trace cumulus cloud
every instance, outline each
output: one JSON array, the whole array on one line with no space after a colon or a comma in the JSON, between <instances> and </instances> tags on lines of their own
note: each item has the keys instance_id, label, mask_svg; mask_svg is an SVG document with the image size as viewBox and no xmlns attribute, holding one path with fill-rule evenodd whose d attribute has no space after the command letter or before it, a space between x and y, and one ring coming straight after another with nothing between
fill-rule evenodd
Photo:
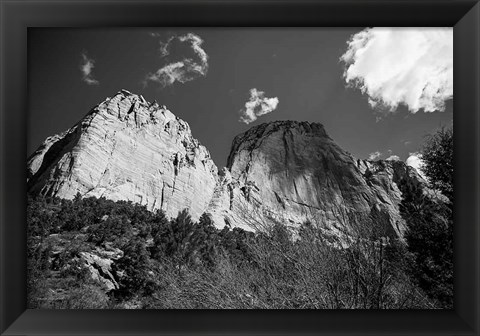
<instances>
[{"instance_id":1,"label":"cumulus cloud","mask_svg":"<svg viewBox=\"0 0 480 336\"><path fill-rule=\"evenodd\" d=\"M413 152L415 153L409 153L409 156L406 161L406 164L411 167L415 168L418 173L425 179L426 179L426 177L423 172L422 169L423 165L424 165L421 154L417 152Z\"/></svg>"},{"instance_id":2,"label":"cumulus cloud","mask_svg":"<svg viewBox=\"0 0 480 336\"><path fill-rule=\"evenodd\" d=\"M395 161L399 161L400 159L400 157L396 155L392 155L390 156L384 160Z\"/></svg>"},{"instance_id":3,"label":"cumulus cloud","mask_svg":"<svg viewBox=\"0 0 480 336\"><path fill-rule=\"evenodd\" d=\"M445 111L445 101L453 97L453 28L368 28L352 36L347 43L348 47L346 52L339 59L344 62L344 79L350 85L358 88L368 96L369 103L373 108L379 107L394 111L401 104L405 104L411 113L415 113L422 109L426 112Z\"/></svg>"},{"instance_id":4,"label":"cumulus cloud","mask_svg":"<svg viewBox=\"0 0 480 336\"><path fill-rule=\"evenodd\" d=\"M385 154L385 156L389 156L384 160L392 161L396 161L400 160L400 157L398 155L394 155L392 150L390 149L389 148Z\"/></svg>"},{"instance_id":5,"label":"cumulus cloud","mask_svg":"<svg viewBox=\"0 0 480 336\"><path fill-rule=\"evenodd\" d=\"M376 152L370 153L368 159L371 160L375 160L379 158L382 154L381 152L377 151Z\"/></svg>"},{"instance_id":6,"label":"cumulus cloud","mask_svg":"<svg viewBox=\"0 0 480 336\"><path fill-rule=\"evenodd\" d=\"M162 58L166 56L170 55L172 43L175 41L186 44L190 47L195 57L191 58L186 57L171 63L165 65L153 73L146 74L145 85L150 81L158 83L163 87L169 86L176 82L185 83L206 75L208 71L208 56L201 46L204 42L199 36L191 33L183 35L169 37L166 41L160 41L159 52ZM151 32L151 36L158 37L159 35Z\"/></svg>"},{"instance_id":7,"label":"cumulus cloud","mask_svg":"<svg viewBox=\"0 0 480 336\"><path fill-rule=\"evenodd\" d=\"M240 110L240 117L239 121L248 124L256 120L260 116L267 114L273 111L277 108L279 101L278 97L270 98L266 98L264 92L260 91L253 87L250 91L250 99L245 103L245 107Z\"/></svg>"},{"instance_id":8,"label":"cumulus cloud","mask_svg":"<svg viewBox=\"0 0 480 336\"><path fill-rule=\"evenodd\" d=\"M95 79L94 78L92 73L94 66L95 62L93 59L89 58L86 52L83 52L81 56L82 60L80 67L80 68L82 75L82 80L89 85L98 85L99 81Z\"/></svg>"}]
</instances>

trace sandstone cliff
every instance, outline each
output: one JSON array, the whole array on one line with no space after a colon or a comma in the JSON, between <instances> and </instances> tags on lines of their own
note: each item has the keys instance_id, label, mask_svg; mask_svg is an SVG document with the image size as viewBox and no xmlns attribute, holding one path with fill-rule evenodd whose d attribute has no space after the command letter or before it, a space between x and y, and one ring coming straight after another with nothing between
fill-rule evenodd
<instances>
[{"instance_id":1,"label":"sandstone cliff","mask_svg":"<svg viewBox=\"0 0 480 336\"><path fill-rule=\"evenodd\" d=\"M184 208L188 208L194 219L198 219L205 209L211 199L217 178L217 169L206 148L193 138L188 124L157 103L149 103L141 96L122 90L113 97L107 99L96 107L76 125L62 134L47 138L43 145L28 159L28 189L30 193L72 199L78 192L85 197L94 196L117 200L126 200L146 205L149 210L163 209L168 216L174 216Z\"/></svg>"},{"instance_id":2,"label":"sandstone cliff","mask_svg":"<svg viewBox=\"0 0 480 336\"><path fill-rule=\"evenodd\" d=\"M286 224L294 228L307 221L321 225L326 233L338 236L355 230L374 229L383 234L395 236L402 236L405 229L405 224L399 213L399 205L402 199L402 194L397 183L402 180L410 180L414 183L422 183L421 179L413 169L398 161L379 161L375 162L357 159L342 149L329 137L321 124L303 122L279 121L254 127L234 139L226 168L219 173L220 178L207 211L218 225L223 221L226 225L237 226L247 229L261 229L277 222Z\"/></svg>"},{"instance_id":3,"label":"sandstone cliff","mask_svg":"<svg viewBox=\"0 0 480 336\"><path fill-rule=\"evenodd\" d=\"M318 224L329 234L338 236L355 230L374 229L385 235L403 236L405 224L399 213L399 205L402 199L399 182L424 183L422 179L413 169L398 161L369 161L357 159L342 149L330 138L321 124L304 122L278 121L254 127L234 139L226 168L218 171L207 150L192 136L189 125L155 102L150 104L141 96L123 90L92 109L89 114L73 127L62 134L47 138L42 145L28 160L28 189L30 193L71 199L78 193L85 197L94 196L117 200L126 200L146 205L149 210L162 209L170 218L187 207L195 221L205 212L212 217L216 226L240 227L249 230L263 229L275 223L281 223L297 229L306 220Z\"/></svg>"}]
</instances>

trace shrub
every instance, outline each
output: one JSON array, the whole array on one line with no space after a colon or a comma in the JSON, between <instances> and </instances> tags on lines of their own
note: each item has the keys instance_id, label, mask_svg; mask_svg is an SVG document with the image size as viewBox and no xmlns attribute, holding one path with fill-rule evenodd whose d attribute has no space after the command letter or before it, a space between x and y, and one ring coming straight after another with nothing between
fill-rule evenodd
<instances>
[{"instance_id":1,"label":"shrub","mask_svg":"<svg viewBox=\"0 0 480 336\"><path fill-rule=\"evenodd\" d=\"M429 301L407 275L408 256L421 265L421 259L414 253L407 254L403 243L383 238L388 235L369 222L357 228L372 227L371 232L355 232L346 246L335 237L325 235L320 223L306 223L296 231L279 224L264 232L251 233L238 228L218 230L208 216L203 214L196 224L185 210L169 221L162 212L150 213L144 207L125 202L115 202L103 199L77 197L72 201L49 198L30 198L29 207L28 274L29 307L34 308L244 308L384 308L429 307ZM123 252L123 257L114 260L111 271L120 288L107 292L101 283L91 278L89 271L78 257L81 252L103 251L109 253L119 249ZM413 193L404 205L405 211L411 212L416 201ZM411 247L420 245L411 240ZM419 239L425 239L419 232Z\"/></svg>"}]
</instances>

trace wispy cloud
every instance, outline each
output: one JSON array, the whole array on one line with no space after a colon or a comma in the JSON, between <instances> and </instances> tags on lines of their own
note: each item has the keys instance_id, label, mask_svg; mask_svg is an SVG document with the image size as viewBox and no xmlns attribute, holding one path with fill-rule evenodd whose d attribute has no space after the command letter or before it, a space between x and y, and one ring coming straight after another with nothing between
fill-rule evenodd
<instances>
[{"instance_id":1,"label":"wispy cloud","mask_svg":"<svg viewBox=\"0 0 480 336\"><path fill-rule=\"evenodd\" d=\"M81 63L80 68L82 75L82 80L89 85L99 85L99 81L95 79L94 78L92 73L94 66L95 62L91 57L90 59L85 51L81 55Z\"/></svg>"},{"instance_id":2,"label":"wispy cloud","mask_svg":"<svg viewBox=\"0 0 480 336\"><path fill-rule=\"evenodd\" d=\"M250 90L250 96L249 101L246 102L244 108L240 110L240 117L239 121L248 124L256 120L260 116L267 114L273 111L277 108L279 101L278 97L270 98L265 98L265 92L257 90L255 87Z\"/></svg>"},{"instance_id":3,"label":"wispy cloud","mask_svg":"<svg viewBox=\"0 0 480 336\"><path fill-rule=\"evenodd\" d=\"M158 42L160 47L159 48L159 52L161 57L169 56L170 52L169 48L172 41L177 37L176 35L172 35L165 40L165 41L161 38L166 36L163 34L157 33L153 33L148 34L152 37L159 38Z\"/></svg>"},{"instance_id":4,"label":"wispy cloud","mask_svg":"<svg viewBox=\"0 0 480 336\"><path fill-rule=\"evenodd\" d=\"M206 75L208 71L208 54L203 50L202 45L204 41L197 35L192 33L189 33L184 35L178 35L171 36L165 41L159 41L160 46L159 49L160 56L163 57L170 55L172 42L176 41L187 44L192 49L196 59L184 57L174 62L169 63L160 68L153 73L146 74L145 85L150 81L158 83L162 88L171 85L176 82L185 83ZM153 33L149 34L154 37L158 37L160 35Z\"/></svg>"},{"instance_id":5,"label":"wispy cloud","mask_svg":"<svg viewBox=\"0 0 480 336\"><path fill-rule=\"evenodd\" d=\"M348 47L346 52L339 59L344 62L344 77L347 83L358 88L368 96L369 104L373 107L385 108L390 111L396 110L399 104L404 104L412 114L422 109L426 112L443 111L445 107L445 101L453 97L453 28L368 28L352 36L347 43Z\"/></svg>"},{"instance_id":6,"label":"wispy cloud","mask_svg":"<svg viewBox=\"0 0 480 336\"><path fill-rule=\"evenodd\" d=\"M377 151L376 152L370 153L368 159L371 160L377 160L382 154L381 152Z\"/></svg>"}]
</instances>

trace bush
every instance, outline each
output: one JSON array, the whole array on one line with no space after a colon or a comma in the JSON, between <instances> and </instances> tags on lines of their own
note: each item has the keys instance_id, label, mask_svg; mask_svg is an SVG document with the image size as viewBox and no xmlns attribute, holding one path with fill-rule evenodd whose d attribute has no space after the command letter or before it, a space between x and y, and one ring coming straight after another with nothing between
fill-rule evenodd
<instances>
[{"instance_id":1,"label":"bush","mask_svg":"<svg viewBox=\"0 0 480 336\"><path fill-rule=\"evenodd\" d=\"M298 308L429 308L430 302L406 274L405 246L396 241L385 239L383 232L357 232L346 246L338 238L325 235L318 223L307 223L297 230L292 231L282 224L276 225L266 232L251 233L238 228L217 230L207 215L202 216L196 224L185 210L169 221L162 212L151 213L141 206L125 202L116 202L100 199L78 197L72 201L49 198L31 198L29 202L29 308L234 308L238 309L255 308L269 309ZM91 278L91 274L79 257L80 253L102 251L110 253L119 250L123 251L123 256L113 261L111 272L120 288L108 291L100 282ZM358 227L371 227L370 221Z\"/></svg>"}]
</instances>

